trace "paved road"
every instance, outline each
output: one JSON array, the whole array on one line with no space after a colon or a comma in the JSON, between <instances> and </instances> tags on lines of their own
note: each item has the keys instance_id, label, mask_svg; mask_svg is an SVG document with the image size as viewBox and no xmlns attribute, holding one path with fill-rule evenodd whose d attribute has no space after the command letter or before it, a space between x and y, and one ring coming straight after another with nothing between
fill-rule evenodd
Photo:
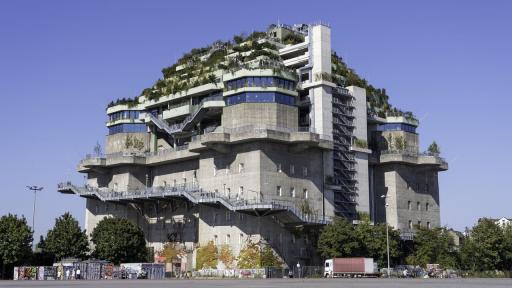
<instances>
[{"instance_id":1,"label":"paved road","mask_svg":"<svg viewBox=\"0 0 512 288\"><path fill-rule=\"evenodd\" d=\"M255 287L276 288L286 287L301 288L328 288L332 287L361 288L374 287L381 288L430 287L434 288L485 287L512 287L512 279L308 279L304 280L298 279L262 279L258 280L163 280L159 281L155 280L132 280L88 281L0 281L0 287L75 287L79 288L86 287L123 288L141 287L148 288L161 288L165 287L182 288L213 288L220 287L224 288L237 287L244 287L251 288Z\"/></svg>"}]
</instances>

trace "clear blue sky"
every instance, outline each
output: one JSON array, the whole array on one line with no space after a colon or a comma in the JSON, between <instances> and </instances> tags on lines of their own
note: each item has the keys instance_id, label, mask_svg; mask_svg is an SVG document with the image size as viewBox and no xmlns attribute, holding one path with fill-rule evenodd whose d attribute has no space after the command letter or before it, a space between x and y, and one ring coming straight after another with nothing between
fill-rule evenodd
<instances>
[{"instance_id":1,"label":"clear blue sky","mask_svg":"<svg viewBox=\"0 0 512 288\"><path fill-rule=\"evenodd\" d=\"M37 234L44 233L52 226L55 217L70 210L83 224L85 201L75 196L58 194L56 190L57 182L68 179L81 184L84 177L75 171L77 163L87 153L91 152L97 140L103 143L107 131L105 127L105 105L113 99L137 95L161 76L161 68L169 65L189 49L206 45L218 39L230 39L234 34L263 30L271 23L309 23L322 20L332 26L333 49L363 76L376 86L386 88L393 104L403 109L414 111L421 121L420 133L423 149L433 140L438 141L451 169L440 176L442 224L459 229L470 226L480 217L512 217L512 193L510 182L512 157L509 149L512 138L510 124L512 69L512 1L331 1L202 1L183 1L48 1L0 1L0 96L2 108L0 179L0 215L8 213L24 214L31 221L32 197L25 185L40 185L46 187L39 197L36 224Z\"/></svg>"}]
</instances>

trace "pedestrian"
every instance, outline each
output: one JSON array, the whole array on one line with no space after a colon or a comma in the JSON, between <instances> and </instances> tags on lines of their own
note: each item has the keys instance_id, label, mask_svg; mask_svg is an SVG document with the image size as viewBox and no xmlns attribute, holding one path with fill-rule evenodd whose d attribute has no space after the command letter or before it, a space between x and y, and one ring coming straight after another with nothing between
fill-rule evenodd
<instances>
[{"instance_id":1,"label":"pedestrian","mask_svg":"<svg viewBox=\"0 0 512 288\"><path fill-rule=\"evenodd\" d=\"M404 269L403 273L403 277L406 278L408 278L408 270L406 269Z\"/></svg>"},{"instance_id":2,"label":"pedestrian","mask_svg":"<svg viewBox=\"0 0 512 288\"><path fill-rule=\"evenodd\" d=\"M68 269L66 269L65 274L65 280L69 280L70 274L70 270Z\"/></svg>"},{"instance_id":3,"label":"pedestrian","mask_svg":"<svg viewBox=\"0 0 512 288\"><path fill-rule=\"evenodd\" d=\"M80 280L81 275L79 274L81 273L80 268L77 268L76 273L76 279L79 280Z\"/></svg>"},{"instance_id":4,"label":"pedestrian","mask_svg":"<svg viewBox=\"0 0 512 288\"><path fill-rule=\"evenodd\" d=\"M58 269L57 274L57 278L58 280L62 280L61 277L62 277L62 273L60 269Z\"/></svg>"}]
</instances>

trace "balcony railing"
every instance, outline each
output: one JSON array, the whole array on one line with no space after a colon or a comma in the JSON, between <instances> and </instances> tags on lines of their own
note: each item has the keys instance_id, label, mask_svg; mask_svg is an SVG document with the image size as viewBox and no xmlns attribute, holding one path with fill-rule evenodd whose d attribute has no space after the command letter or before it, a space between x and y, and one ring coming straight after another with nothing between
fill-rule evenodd
<instances>
[{"instance_id":1,"label":"balcony railing","mask_svg":"<svg viewBox=\"0 0 512 288\"><path fill-rule=\"evenodd\" d=\"M305 223L324 224L330 223L332 219L319 216L314 214L302 212L295 203L286 201L257 199L242 199L238 197L234 198L227 197L218 192L212 192L203 190L197 182L188 183L174 186L158 187L149 187L137 188L125 191L117 191L113 189L105 188L96 188L89 186L82 187L76 186L69 181L58 184L58 190L63 193L70 192L81 196L90 197L95 197L102 201L113 201L171 197L183 197L195 204L220 204L232 211L238 211L260 209L264 209L288 211L297 217L301 221Z\"/></svg>"}]
</instances>

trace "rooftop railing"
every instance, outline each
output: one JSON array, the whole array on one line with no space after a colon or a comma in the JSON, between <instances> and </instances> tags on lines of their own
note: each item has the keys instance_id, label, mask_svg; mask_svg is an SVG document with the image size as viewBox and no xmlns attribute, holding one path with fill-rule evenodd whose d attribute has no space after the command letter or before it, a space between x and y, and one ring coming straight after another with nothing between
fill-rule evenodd
<instances>
[{"instance_id":1,"label":"rooftop railing","mask_svg":"<svg viewBox=\"0 0 512 288\"><path fill-rule=\"evenodd\" d=\"M439 156L439 153L434 153L426 151L424 152L419 152L407 150L384 150L380 151L381 156L382 155L389 155L394 154L413 157L418 157L422 156L427 157L434 157L439 159L444 162L447 162L444 158Z\"/></svg>"}]
</instances>

